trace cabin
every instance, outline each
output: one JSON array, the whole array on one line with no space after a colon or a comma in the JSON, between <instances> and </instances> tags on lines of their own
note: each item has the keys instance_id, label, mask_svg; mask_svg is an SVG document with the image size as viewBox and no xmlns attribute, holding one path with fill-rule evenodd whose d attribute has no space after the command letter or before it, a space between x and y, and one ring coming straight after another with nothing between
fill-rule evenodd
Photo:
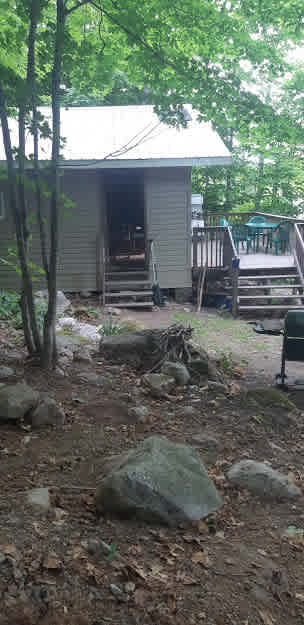
<instances>
[{"instance_id":1,"label":"cabin","mask_svg":"<svg viewBox=\"0 0 304 625\"><path fill-rule=\"evenodd\" d=\"M231 155L210 123L200 122L198 113L189 106L184 107L184 125L177 128L166 124L157 116L152 106L123 106L119 107L75 107L61 110L61 134L64 139L61 183L63 198L60 217L58 288L67 292L89 291L102 293L103 302L123 306L131 303L143 306L152 304L152 287L156 285L163 290L169 290L180 300L189 298L192 288L191 172L192 166L231 165ZM7 258L9 247L13 244L14 230L4 181L0 180L0 257ZM41 267L37 225L35 221L35 204L29 193L28 208L32 232L31 249L32 261ZM0 289L18 289L18 276L12 267L6 264L0 264ZM50 142L46 139L40 139L40 157L42 164L50 159ZM17 130L15 121L11 120L12 133L17 146ZM0 140L0 164L5 165L4 148ZM27 137L27 153L32 154L32 136ZM50 109L42 108L41 113L49 120L51 115ZM74 202L72 208L67 209L64 197Z\"/></svg>"}]
</instances>

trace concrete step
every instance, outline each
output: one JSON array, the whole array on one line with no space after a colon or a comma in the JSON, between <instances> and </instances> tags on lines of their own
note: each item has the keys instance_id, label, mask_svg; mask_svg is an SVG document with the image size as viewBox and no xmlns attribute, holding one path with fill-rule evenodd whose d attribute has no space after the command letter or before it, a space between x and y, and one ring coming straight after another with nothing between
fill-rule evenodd
<instances>
[{"instance_id":1,"label":"concrete step","mask_svg":"<svg viewBox=\"0 0 304 625\"><path fill-rule=\"evenodd\" d=\"M256 275L257 274L251 275L239 275L239 280L254 280L269 279L273 280L282 279L299 279L297 272L293 273L282 273L278 274Z\"/></svg>"}]
</instances>

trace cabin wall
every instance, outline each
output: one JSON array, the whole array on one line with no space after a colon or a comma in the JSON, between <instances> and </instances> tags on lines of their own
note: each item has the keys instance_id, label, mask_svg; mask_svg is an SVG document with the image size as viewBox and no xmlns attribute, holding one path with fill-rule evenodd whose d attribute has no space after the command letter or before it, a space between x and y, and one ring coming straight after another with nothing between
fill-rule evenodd
<instances>
[{"instance_id":1,"label":"cabin wall","mask_svg":"<svg viewBox=\"0 0 304 625\"><path fill-rule=\"evenodd\" d=\"M177 168L147 169L145 173L145 193L147 238L153 239L159 268L160 287L164 289L192 287L191 262L191 168Z\"/></svg>"},{"instance_id":2,"label":"cabin wall","mask_svg":"<svg viewBox=\"0 0 304 625\"><path fill-rule=\"evenodd\" d=\"M96 290L97 244L97 239L102 217L102 180L100 172L72 171L64 173L61 179L62 194L74 202L74 206L70 208L63 205L60 211L59 228L58 289L69 292L85 290ZM8 252L8 246L14 246L14 227L7 192L5 185L0 183L0 194L3 190L5 194L5 214L4 219L0 219L0 258L9 259ZM13 268L0 262L0 289L15 290L19 288L19 276ZM30 243L30 254L32 262L38 267L42 268L38 227L36 223L31 224L32 239ZM35 288L45 288L45 283L43 277L35 282ZM30 206L32 199L28 192L28 210L31 214Z\"/></svg>"}]
</instances>

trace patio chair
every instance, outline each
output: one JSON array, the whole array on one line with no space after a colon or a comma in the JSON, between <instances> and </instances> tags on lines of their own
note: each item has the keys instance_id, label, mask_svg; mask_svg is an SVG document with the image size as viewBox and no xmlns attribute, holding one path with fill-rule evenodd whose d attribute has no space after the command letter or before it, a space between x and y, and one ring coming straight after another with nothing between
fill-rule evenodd
<instances>
[{"instance_id":1,"label":"patio chair","mask_svg":"<svg viewBox=\"0 0 304 625\"><path fill-rule=\"evenodd\" d=\"M290 238L291 224L287 222L280 222L273 232L269 233L267 238L266 253L268 252L268 249L274 247L275 251L275 255L278 255L279 251L284 254L290 249Z\"/></svg>"},{"instance_id":2,"label":"patio chair","mask_svg":"<svg viewBox=\"0 0 304 625\"><path fill-rule=\"evenodd\" d=\"M252 224L257 223L255 224L263 223L265 222L265 218L262 216L253 216L249 221L249 223L254 223Z\"/></svg>"},{"instance_id":3,"label":"patio chair","mask_svg":"<svg viewBox=\"0 0 304 625\"><path fill-rule=\"evenodd\" d=\"M248 253L252 246L252 241L254 244L255 237L250 235L248 231L248 226L241 224L236 224L232 226L232 235L237 252L239 253L240 242L243 249L246 243L246 253Z\"/></svg>"},{"instance_id":4,"label":"patio chair","mask_svg":"<svg viewBox=\"0 0 304 625\"><path fill-rule=\"evenodd\" d=\"M228 227L229 225L229 223L226 218L221 217L219 220L219 225L222 227Z\"/></svg>"}]
</instances>

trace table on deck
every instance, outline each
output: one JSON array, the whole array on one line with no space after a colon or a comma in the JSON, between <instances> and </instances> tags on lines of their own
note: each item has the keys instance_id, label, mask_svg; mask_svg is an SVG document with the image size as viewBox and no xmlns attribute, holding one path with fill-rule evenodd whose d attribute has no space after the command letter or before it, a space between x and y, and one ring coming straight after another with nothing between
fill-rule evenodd
<instances>
[{"instance_id":1,"label":"table on deck","mask_svg":"<svg viewBox=\"0 0 304 625\"><path fill-rule=\"evenodd\" d=\"M267 233L264 231L269 231L271 232L277 228L278 224L279 223L269 222L268 223L265 219L265 222L259 222L257 223L253 222L249 222L245 225L248 227L248 233L256 237L257 241L256 250L258 253L259 249L259 236L263 236Z\"/></svg>"}]
</instances>

